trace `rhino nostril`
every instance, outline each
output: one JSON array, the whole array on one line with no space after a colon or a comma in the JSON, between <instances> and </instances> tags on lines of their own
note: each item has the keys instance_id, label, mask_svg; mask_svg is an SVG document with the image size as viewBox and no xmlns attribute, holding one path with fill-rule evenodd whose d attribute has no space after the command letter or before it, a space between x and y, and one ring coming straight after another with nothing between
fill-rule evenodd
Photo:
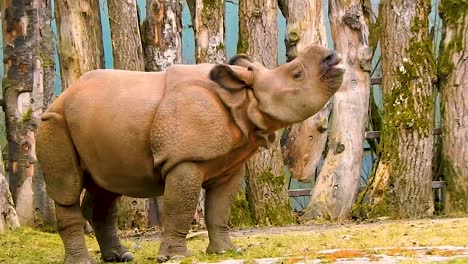
<instances>
[{"instance_id":1,"label":"rhino nostril","mask_svg":"<svg viewBox=\"0 0 468 264\"><path fill-rule=\"evenodd\" d=\"M331 52L322 60L329 66L334 66L340 63L341 61L341 55L337 52L333 51Z\"/></svg>"}]
</instances>

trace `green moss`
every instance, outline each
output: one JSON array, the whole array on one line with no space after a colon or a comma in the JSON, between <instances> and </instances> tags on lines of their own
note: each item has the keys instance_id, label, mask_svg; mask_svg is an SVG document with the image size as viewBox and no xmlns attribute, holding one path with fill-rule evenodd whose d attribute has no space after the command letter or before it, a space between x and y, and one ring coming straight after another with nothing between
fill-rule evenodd
<instances>
[{"instance_id":1,"label":"green moss","mask_svg":"<svg viewBox=\"0 0 468 264\"><path fill-rule=\"evenodd\" d=\"M140 27L140 32L141 32L140 36L143 47L145 47L149 42L147 38L148 37L147 30L148 24L149 22L146 18L146 21L145 19Z\"/></svg>"},{"instance_id":2,"label":"green moss","mask_svg":"<svg viewBox=\"0 0 468 264\"><path fill-rule=\"evenodd\" d=\"M252 226L255 224L254 223L249 210L249 206L244 192L242 191L238 193L238 194L234 200L231 207L229 220L230 226L235 227L241 227Z\"/></svg>"},{"instance_id":3,"label":"green moss","mask_svg":"<svg viewBox=\"0 0 468 264\"><path fill-rule=\"evenodd\" d=\"M466 15L466 13L468 9L468 0L442 0L440 3L439 7L439 11L441 16L444 20L445 21L449 23L456 23L462 16Z\"/></svg>"},{"instance_id":4,"label":"green moss","mask_svg":"<svg viewBox=\"0 0 468 264\"><path fill-rule=\"evenodd\" d=\"M218 50L224 50L225 48L225 46L223 42L221 42L218 46Z\"/></svg>"},{"instance_id":5,"label":"green moss","mask_svg":"<svg viewBox=\"0 0 468 264\"><path fill-rule=\"evenodd\" d=\"M453 54L459 52L463 51L463 40L464 34L463 30L465 26L463 25L464 21L459 21L462 15L466 15L468 8L468 0L442 0L439 8L440 14L443 20L444 25L446 28L450 28L453 34L450 41L441 47L441 53L439 57L438 64L438 76L442 86L444 85L449 76L455 68L455 66L452 61Z\"/></svg>"},{"instance_id":6,"label":"green moss","mask_svg":"<svg viewBox=\"0 0 468 264\"><path fill-rule=\"evenodd\" d=\"M366 191L358 197L358 201L353 209L353 216L357 217L372 218L383 216L394 218L400 217L399 191L404 190L407 183L407 170L400 159L399 147L401 135L415 131L423 138L431 135L434 125L434 106L433 83L435 79L435 72L436 68L431 39L428 30L428 22L427 17L421 18L415 17L412 22L410 30L411 34L406 51L400 61L400 67L394 70L395 75L388 74L391 81L386 83L389 87L384 87L384 114L382 119L381 138L378 148L379 160L379 173L375 175L378 179L370 181ZM429 1L417 7L416 14L429 13ZM373 174L378 173L374 170Z\"/></svg>"},{"instance_id":7,"label":"green moss","mask_svg":"<svg viewBox=\"0 0 468 264\"><path fill-rule=\"evenodd\" d=\"M54 65L53 56L47 56L44 52L43 50L39 50L38 54L37 52L39 58L40 58L42 65L45 68L49 68L54 67Z\"/></svg>"},{"instance_id":8,"label":"green moss","mask_svg":"<svg viewBox=\"0 0 468 264\"><path fill-rule=\"evenodd\" d=\"M441 164L442 174L446 183L446 189L447 197L445 209L446 209L446 213L458 215L468 214L468 207L466 206L468 203L468 191L464 188L463 183L464 180L461 174L462 172L458 171L457 168L450 160L443 158ZM466 175L465 180L466 182Z\"/></svg>"},{"instance_id":9,"label":"green moss","mask_svg":"<svg viewBox=\"0 0 468 264\"><path fill-rule=\"evenodd\" d=\"M28 110L24 113L23 114L21 118L21 123L25 123L31 120L32 120L32 108L28 108Z\"/></svg>"},{"instance_id":10,"label":"green moss","mask_svg":"<svg viewBox=\"0 0 468 264\"><path fill-rule=\"evenodd\" d=\"M282 201L281 196L278 200L278 195L280 195L284 192L285 177L284 173L280 175L275 175L270 171L266 171L255 176L258 186L264 186L270 189L269 192L274 195L265 198L262 205L257 204L256 207L257 208L256 212L252 212L252 215L255 215L255 219L258 225L269 225L282 226L294 223L294 218L292 214L291 208L288 197ZM275 206L271 206L271 204L275 204Z\"/></svg>"},{"instance_id":11,"label":"green moss","mask_svg":"<svg viewBox=\"0 0 468 264\"><path fill-rule=\"evenodd\" d=\"M355 203L354 203L352 208L351 211L351 215L353 219L357 219L366 218L366 210L369 208L366 206L368 198L367 196L373 185L375 178L375 177L379 162L379 157L377 157L373 164L372 169L372 170L368 179L368 182L365 189L360 193L359 193Z\"/></svg>"},{"instance_id":12,"label":"green moss","mask_svg":"<svg viewBox=\"0 0 468 264\"><path fill-rule=\"evenodd\" d=\"M385 113L383 118L382 137L382 141L383 146L382 150L384 154L383 159L388 160L398 159L398 137L402 129L417 130L423 137L431 134L434 126L433 118L434 112L434 97L432 91L432 83L435 79L435 61L432 46L432 41L427 30L427 19L421 20L414 18L411 28L413 35L409 41L409 45L407 49L407 58L403 58L401 67L395 70L397 75L392 87L386 87L387 91L384 95L384 105ZM421 29L426 32L420 33Z\"/></svg>"},{"instance_id":13,"label":"green moss","mask_svg":"<svg viewBox=\"0 0 468 264\"><path fill-rule=\"evenodd\" d=\"M269 224L276 226L284 226L289 225L294 223L294 218L291 212L291 208L288 202L286 205L280 206L268 206L266 209L266 217L263 225Z\"/></svg>"},{"instance_id":14,"label":"green moss","mask_svg":"<svg viewBox=\"0 0 468 264\"><path fill-rule=\"evenodd\" d=\"M237 48L237 53L240 54L248 54L249 46L249 40L247 36L243 36L243 34L239 34L239 38Z\"/></svg>"},{"instance_id":15,"label":"green moss","mask_svg":"<svg viewBox=\"0 0 468 264\"><path fill-rule=\"evenodd\" d=\"M378 21L369 25L369 47L373 48L372 49L374 52L380 39L381 28L380 25L380 21Z\"/></svg>"},{"instance_id":16,"label":"green moss","mask_svg":"<svg viewBox=\"0 0 468 264\"><path fill-rule=\"evenodd\" d=\"M438 76L443 94L445 89L451 89L451 84L447 83L450 79L453 72L456 68L453 61L457 53L462 53L464 48L464 32L467 26L464 23L463 17L467 15L468 5L468 0L442 0L439 7L440 14L445 28L451 32L449 40L442 44L441 50L438 62ZM468 209L466 205L468 202L468 193L463 186L463 175L451 161L446 158L442 158L441 163L441 173L447 185L447 199L445 208L439 208L450 214L464 214L468 213ZM441 111L446 111L443 107Z\"/></svg>"},{"instance_id":17,"label":"green moss","mask_svg":"<svg viewBox=\"0 0 468 264\"><path fill-rule=\"evenodd\" d=\"M293 44L298 42L300 38L300 34L297 29L291 29L289 33L288 34L288 40L289 44Z\"/></svg>"},{"instance_id":18,"label":"green moss","mask_svg":"<svg viewBox=\"0 0 468 264\"><path fill-rule=\"evenodd\" d=\"M372 193L376 196L371 197L369 196L371 189L373 186L377 170L379 160L376 160L371 175L371 177L365 191L359 194L355 204L354 204L352 209L351 214L354 219L372 219L384 216L392 218L398 218L399 216L396 205L394 204L395 198L390 188L386 188L379 193Z\"/></svg>"},{"instance_id":19,"label":"green moss","mask_svg":"<svg viewBox=\"0 0 468 264\"><path fill-rule=\"evenodd\" d=\"M427 115L433 113L433 105L434 99L431 91L429 96L423 96L422 102L416 102L417 98L412 93L422 94L426 90L431 89L431 84L423 81L419 83L415 83L426 77L426 73L430 75L429 77L432 81L434 75L435 65L434 56L432 52L432 40L428 36L420 40L415 37L410 39L410 44L408 50L409 59L403 62L404 71L398 71L398 84L392 92L390 102L394 104L391 108L395 114L395 126L402 126L406 128L415 128L424 131L424 136L432 132L433 121ZM414 32L421 29L421 23L416 19L412 31ZM417 109L418 105L422 106L422 109ZM423 70L425 67L427 71ZM417 91L410 91L413 89ZM419 92L417 90L421 88ZM400 102L399 104L395 102Z\"/></svg>"},{"instance_id":20,"label":"green moss","mask_svg":"<svg viewBox=\"0 0 468 264\"><path fill-rule=\"evenodd\" d=\"M19 81L7 78L3 78L2 85L3 91L6 91L8 88L13 87L19 85L20 82Z\"/></svg>"},{"instance_id":21,"label":"green moss","mask_svg":"<svg viewBox=\"0 0 468 264\"><path fill-rule=\"evenodd\" d=\"M209 18L209 17L212 13L213 10L216 10L223 6L223 1L219 0L203 0L203 10L202 10L204 17Z\"/></svg>"},{"instance_id":22,"label":"green moss","mask_svg":"<svg viewBox=\"0 0 468 264\"><path fill-rule=\"evenodd\" d=\"M399 214L397 210L397 208L392 201L396 198L392 196L388 190L387 188L379 198L379 201L373 203L372 206L369 206L366 211L366 218L370 219L374 219L380 217L382 217L399 218ZM365 208L368 205L364 205Z\"/></svg>"}]
</instances>

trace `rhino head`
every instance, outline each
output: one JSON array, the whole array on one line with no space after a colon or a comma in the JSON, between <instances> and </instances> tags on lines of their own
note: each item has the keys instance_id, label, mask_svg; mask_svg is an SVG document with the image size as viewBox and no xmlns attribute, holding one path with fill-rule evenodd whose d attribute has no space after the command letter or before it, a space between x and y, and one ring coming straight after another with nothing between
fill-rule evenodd
<instances>
[{"instance_id":1,"label":"rhino head","mask_svg":"<svg viewBox=\"0 0 468 264\"><path fill-rule=\"evenodd\" d=\"M311 45L306 48L293 60L274 69L268 69L259 63L252 61L247 55L237 55L228 62L232 65L218 64L210 72L210 79L228 90L234 91L244 88L251 89L258 103L258 110L267 117L280 123L280 127L305 120L319 111L340 87L343 80L344 68L341 63L341 56L336 52L317 45Z\"/></svg>"}]
</instances>

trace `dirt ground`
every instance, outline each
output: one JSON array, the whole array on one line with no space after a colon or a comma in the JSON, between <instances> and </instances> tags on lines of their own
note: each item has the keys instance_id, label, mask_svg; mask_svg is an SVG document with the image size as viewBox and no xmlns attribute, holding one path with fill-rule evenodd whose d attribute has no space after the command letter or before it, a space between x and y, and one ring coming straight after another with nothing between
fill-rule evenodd
<instances>
[{"instance_id":1,"label":"dirt ground","mask_svg":"<svg viewBox=\"0 0 468 264\"><path fill-rule=\"evenodd\" d=\"M213 258L207 258L200 250L195 256L181 261L185 263L220 263L229 264L252 263L266 264L279 263L468 263L468 218L437 218L435 219L405 220L395 220L383 219L371 222L358 223L354 222L331 223L312 223L283 227L269 227L239 228L231 230L231 236L234 242L245 251L241 254L230 254ZM138 239L151 243L160 239L160 230L155 230L141 234L127 234L127 239ZM190 249L190 244L203 247L207 242L207 232L203 230L190 233L188 237ZM175 264L182 260L174 260Z\"/></svg>"},{"instance_id":2,"label":"dirt ground","mask_svg":"<svg viewBox=\"0 0 468 264\"><path fill-rule=\"evenodd\" d=\"M331 223L311 223L286 227L238 228L231 231L232 240L242 251L229 251L224 254L206 254L205 251L209 241L205 230L191 232L187 238L188 249L193 253L191 257L170 261L174 263L222 263L226 264L257 263L262 264L285 263L454 263L468 263L468 216L459 218L442 218L411 220L395 220L383 219L373 222L358 223L354 222ZM40 230L23 227L18 229L6 232L0 235L0 263L17 264L41 263L56 264L63 263L64 254L62 242L59 235L53 230ZM120 233L123 242L135 256L134 264L143 264L156 263L156 255L160 244L161 230L154 229L142 231L134 230ZM94 236L91 234L86 236L87 247L95 263L101 263L99 247Z\"/></svg>"}]
</instances>

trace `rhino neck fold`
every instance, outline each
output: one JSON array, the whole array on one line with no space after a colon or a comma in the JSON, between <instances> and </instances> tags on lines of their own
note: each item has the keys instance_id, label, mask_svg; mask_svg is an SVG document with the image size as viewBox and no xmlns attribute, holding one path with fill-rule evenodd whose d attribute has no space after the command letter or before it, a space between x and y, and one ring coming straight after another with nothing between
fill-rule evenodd
<instances>
[{"instance_id":1,"label":"rhino neck fold","mask_svg":"<svg viewBox=\"0 0 468 264\"><path fill-rule=\"evenodd\" d=\"M245 122L239 122L235 120L237 124L241 129L244 134L248 139L251 135L255 137L255 141L258 145L266 148L270 148L276 137L275 131L281 127L280 122L272 118L264 112L260 111L258 101L251 89L246 89L246 103L242 109L235 109L242 112L245 119L249 124L249 129L245 129ZM233 114L234 117L237 114ZM244 129L241 127L244 126Z\"/></svg>"}]
</instances>

